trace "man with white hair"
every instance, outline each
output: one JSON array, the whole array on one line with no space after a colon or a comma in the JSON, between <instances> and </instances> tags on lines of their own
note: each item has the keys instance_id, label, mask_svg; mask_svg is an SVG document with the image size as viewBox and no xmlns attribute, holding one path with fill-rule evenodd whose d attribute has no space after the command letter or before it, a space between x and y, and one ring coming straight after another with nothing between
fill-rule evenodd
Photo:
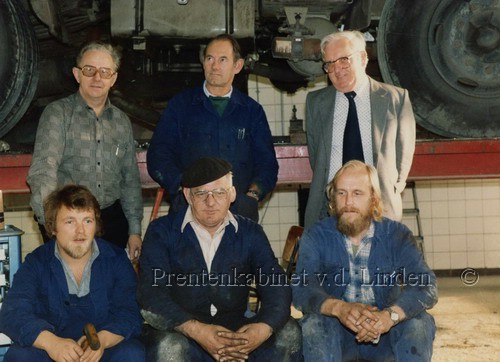
<instances>
[{"instance_id":1,"label":"man with white hair","mask_svg":"<svg viewBox=\"0 0 500 362\"><path fill-rule=\"evenodd\" d=\"M355 31L343 31L328 35L322 39L321 46L324 70L328 75L331 85L308 94L306 101L306 119L308 152L313 175L305 215L305 228L310 227L315 222L327 216L327 197L325 191L327 183L332 179L338 169L349 160L356 159L374 166L378 173L384 205L383 215L399 222L402 217L402 206L401 193L405 189L407 177L411 167L415 145L416 126L412 108L407 90L377 81L366 74L368 59L365 40L362 33Z\"/></svg>"}]
</instances>

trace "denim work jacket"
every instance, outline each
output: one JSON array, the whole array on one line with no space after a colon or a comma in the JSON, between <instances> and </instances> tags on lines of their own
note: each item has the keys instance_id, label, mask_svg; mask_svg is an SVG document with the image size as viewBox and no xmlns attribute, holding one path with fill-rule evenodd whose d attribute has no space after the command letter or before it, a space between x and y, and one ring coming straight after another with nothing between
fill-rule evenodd
<instances>
[{"instance_id":1,"label":"denim work jacket","mask_svg":"<svg viewBox=\"0 0 500 362\"><path fill-rule=\"evenodd\" d=\"M143 322L141 317L136 299L137 278L130 262L123 250L101 239L96 239L100 254L92 263L90 287L91 312L81 324L81 328L70 328L82 331L81 336L70 336L60 335L59 331L68 329L69 317L72 308L67 283L62 264L54 254L55 240L39 247L27 256L14 277L13 284L8 293L0 311L0 331L6 334L16 343L22 346L31 346L41 331L47 330L61 337L72 338L82 337L84 323L93 323L97 331L104 330L120 335L126 339L139 336Z\"/></svg>"},{"instance_id":2,"label":"denim work jacket","mask_svg":"<svg viewBox=\"0 0 500 362\"><path fill-rule=\"evenodd\" d=\"M201 86L183 92L172 98L158 122L147 153L147 161L148 171L152 178L170 193L171 199L174 199L180 186L182 173L191 163L200 158L212 156L222 158L231 163L232 167L234 186L239 194L245 194L252 183L257 184L261 192L260 196L261 200L274 189L277 180L278 166L270 129L262 106L252 99L234 88L229 102L222 116L220 117Z\"/></svg>"},{"instance_id":3,"label":"denim work jacket","mask_svg":"<svg viewBox=\"0 0 500 362\"><path fill-rule=\"evenodd\" d=\"M437 301L437 287L435 274L427 265L417 247L411 231L403 224L385 218L380 222L374 222L375 228L367 270L363 282L372 286L377 307L381 310L392 305L397 305L403 309L408 319L434 306ZM291 281L293 293L293 304L304 313L320 313L320 307L327 298L342 299L347 286L350 282L349 267L350 269L349 256L344 243L344 235L337 230L336 219L331 216L318 222L307 230L301 238L296 273Z\"/></svg>"}]
</instances>

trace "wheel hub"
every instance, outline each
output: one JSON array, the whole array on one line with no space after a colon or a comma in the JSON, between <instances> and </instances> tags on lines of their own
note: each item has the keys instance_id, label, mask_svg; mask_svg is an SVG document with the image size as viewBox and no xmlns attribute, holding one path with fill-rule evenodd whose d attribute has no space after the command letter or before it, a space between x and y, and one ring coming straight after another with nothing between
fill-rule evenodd
<instances>
[{"instance_id":1,"label":"wheel hub","mask_svg":"<svg viewBox=\"0 0 500 362\"><path fill-rule=\"evenodd\" d=\"M485 52L490 52L496 49L500 46L499 44L500 36L499 30L490 26L485 26L478 29L478 35L476 39L476 43L480 49L481 49Z\"/></svg>"},{"instance_id":2,"label":"wheel hub","mask_svg":"<svg viewBox=\"0 0 500 362\"><path fill-rule=\"evenodd\" d=\"M434 65L444 80L452 87L461 92L475 97L480 96L490 97L500 95L500 78L496 75L500 74L500 9L496 1L473 0L468 2L444 1L433 15L431 31L434 31L434 37L429 37L429 47Z\"/></svg>"}]
</instances>

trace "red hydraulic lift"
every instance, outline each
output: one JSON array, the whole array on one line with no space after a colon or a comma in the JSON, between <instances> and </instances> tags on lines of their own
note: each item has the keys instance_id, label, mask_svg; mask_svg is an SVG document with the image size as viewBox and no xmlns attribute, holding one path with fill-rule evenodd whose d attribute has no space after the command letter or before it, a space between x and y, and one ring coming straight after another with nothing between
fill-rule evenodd
<instances>
[{"instance_id":1,"label":"red hydraulic lift","mask_svg":"<svg viewBox=\"0 0 500 362\"><path fill-rule=\"evenodd\" d=\"M409 179L414 181L431 180L494 178L500 178L500 139L462 139L458 140L417 141L412 167L410 172ZM307 145L277 145L275 148L279 165L278 184L284 185L293 184L302 184L307 185L311 181L312 172L309 164ZM31 161L31 154L0 154L0 190L6 193L28 193L29 189L26 183L26 178ZM146 165L146 151L138 151L137 160L143 188L158 188L157 184L148 176Z\"/></svg>"}]
</instances>

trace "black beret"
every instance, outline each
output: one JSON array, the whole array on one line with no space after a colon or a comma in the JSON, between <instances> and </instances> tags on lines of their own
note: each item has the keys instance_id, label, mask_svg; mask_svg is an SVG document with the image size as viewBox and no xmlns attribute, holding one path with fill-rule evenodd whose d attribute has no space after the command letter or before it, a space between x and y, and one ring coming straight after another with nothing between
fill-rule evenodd
<instances>
[{"instance_id":1,"label":"black beret","mask_svg":"<svg viewBox=\"0 0 500 362\"><path fill-rule=\"evenodd\" d=\"M205 158L201 158L193 162L183 173L181 184L184 187L191 188L200 186L216 180L226 175L231 171L232 167L230 163L223 159L214 157L207 157Z\"/></svg>"}]
</instances>

